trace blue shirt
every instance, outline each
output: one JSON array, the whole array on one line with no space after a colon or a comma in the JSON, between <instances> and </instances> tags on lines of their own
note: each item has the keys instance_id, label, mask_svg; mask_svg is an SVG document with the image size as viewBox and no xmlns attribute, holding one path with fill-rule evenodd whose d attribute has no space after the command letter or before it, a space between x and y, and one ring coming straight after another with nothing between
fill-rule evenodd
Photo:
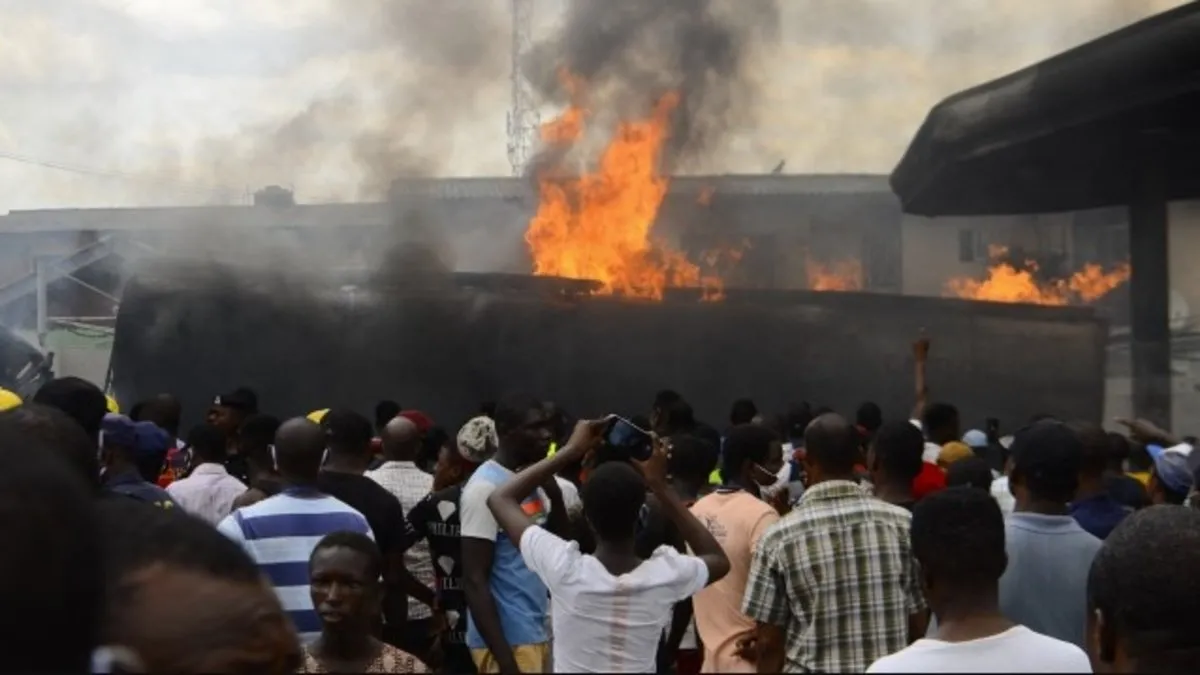
<instances>
[{"instance_id":1,"label":"blue shirt","mask_svg":"<svg viewBox=\"0 0 1200 675\"><path fill-rule=\"evenodd\" d=\"M1006 546L1008 565L999 583L1000 610L1007 618L1034 631L1084 648L1087 611L1086 584L1092 561L1102 545L1101 540L1085 531L1070 515L1055 516L1018 512L1009 517L1006 528Z\"/></svg>"},{"instance_id":2,"label":"blue shirt","mask_svg":"<svg viewBox=\"0 0 1200 675\"><path fill-rule=\"evenodd\" d=\"M112 492L124 495L151 504L160 508L175 508L177 504L164 489L147 481L135 469L131 469L117 473L106 475L104 481L104 487Z\"/></svg>"},{"instance_id":3,"label":"blue shirt","mask_svg":"<svg viewBox=\"0 0 1200 675\"><path fill-rule=\"evenodd\" d=\"M547 642L546 620L549 597L548 590L537 574L528 568L519 550L500 529L486 503L488 497L496 487L510 480L514 473L490 459L478 468L464 487L460 500L460 533L463 538L486 539L495 543L490 580L490 589L506 640L510 646L533 645ZM550 506L549 501L539 489L522 503L523 511L538 525L545 523ZM469 612L466 639L469 648L485 650L486 644Z\"/></svg>"},{"instance_id":4,"label":"blue shirt","mask_svg":"<svg viewBox=\"0 0 1200 675\"><path fill-rule=\"evenodd\" d=\"M218 530L241 545L255 561L273 586L284 609L288 614L303 642L311 642L320 634L321 622L312 603L310 592L309 560L316 545L325 535L340 531L358 532L374 538L364 516L346 504L330 496L311 490L288 489L279 494L235 511L219 523Z\"/></svg>"},{"instance_id":5,"label":"blue shirt","mask_svg":"<svg viewBox=\"0 0 1200 675\"><path fill-rule=\"evenodd\" d=\"M1104 540L1126 516L1132 513L1133 509L1120 503L1108 494L1100 494L1072 503L1070 507L1070 514L1082 528L1099 539Z\"/></svg>"}]
</instances>

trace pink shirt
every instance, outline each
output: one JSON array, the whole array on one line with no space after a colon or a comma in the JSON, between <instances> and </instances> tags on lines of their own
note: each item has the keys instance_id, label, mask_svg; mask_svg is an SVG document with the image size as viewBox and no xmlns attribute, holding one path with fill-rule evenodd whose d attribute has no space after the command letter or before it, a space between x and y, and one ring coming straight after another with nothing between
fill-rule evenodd
<instances>
[{"instance_id":1,"label":"pink shirt","mask_svg":"<svg viewBox=\"0 0 1200 675\"><path fill-rule=\"evenodd\" d=\"M700 499L690 510L706 526L723 548L730 562L730 571L725 577L703 589L692 598L697 631L704 647L704 659L701 672L754 673L756 665L734 656L739 638L755 633L756 622L741 612L754 549L764 532L779 519L777 512L768 504L744 491L717 491Z\"/></svg>"},{"instance_id":2,"label":"pink shirt","mask_svg":"<svg viewBox=\"0 0 1200 675\"><path fill-rule=\"evenodd\" d=\"M195 467L189 477L174 481L167 486L166 490L175 502L187 512L215 525L231 513L233 501L247 490L246 485L229 474L223 465L215 463L204 463Z\"/></svg>"}]
</instances>

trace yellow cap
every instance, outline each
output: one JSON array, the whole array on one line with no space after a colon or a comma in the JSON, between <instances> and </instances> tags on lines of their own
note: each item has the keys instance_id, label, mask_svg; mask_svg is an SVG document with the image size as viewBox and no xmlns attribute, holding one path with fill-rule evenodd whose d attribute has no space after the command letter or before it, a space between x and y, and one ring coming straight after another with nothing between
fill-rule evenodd
<instances>
[{"instance_id":1,"label":"yellow cap","mask_svg":"<svg viewBox=\"0 0 1200 675\"><path fill-rule=\"evenodd\" d=\"M120 410L118 402L113 395L106 395L106 402L107 412L115 414L119 414Z\"/></svg>"},{"instance_id":2,"label":"yellow cap","mask_svg":"<svg viewBox=\"0 0 1200 675\"><path fill-rule=\"evenodd\" d=\"M976 456L970 447L959 441L952 441L943 445L937 461L940 466L944 469L949 467L953 463Z\"/></svg>"},{"instance_id":3,"label":"yellow cap","mask_svg":"<svg viewBox=\"0 0 1200 675\"><path fill-rule=\"evenodd\" d=\"M0 388L0 411L6 411L20 406L23 402L19 395L6 389Z\"/></svg>"},{"instance_id":4,"label":"yellow cap","mask_svg":"<svg viewBox=\"0 0 1200 675\"><path fill-rule=\"evenodd\" d=\"M329 411L329 409L321 409L309 413L306 418L316 424L320 424L325 416Z\"/></svg>"}]
</instances>

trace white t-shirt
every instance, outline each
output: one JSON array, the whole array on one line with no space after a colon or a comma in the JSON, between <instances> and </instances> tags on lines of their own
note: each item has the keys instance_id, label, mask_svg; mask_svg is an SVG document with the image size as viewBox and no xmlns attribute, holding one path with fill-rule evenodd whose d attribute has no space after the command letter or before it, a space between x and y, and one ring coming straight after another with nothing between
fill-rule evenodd
<instances>
[{"instance_id":1,"label":"white t-shirt","mask_svg":"<svg viewBox=\"0 0 1200 675\"><path fill-rule=\"evenodd\" d=\"M1076 645L1037 633L1023 626L1016 626L1000 634L966 642L953 643L930 639L921 639L896 653L877 660L868 668L867 673L1092 673L1089 657Z\"/></svg>"},{"instance_id":2,"label":"white t-shirt","mask_svg":"<svg viewBox=\"0 0 1200 675\"><path fill-rule=\"evenodd\" d=\"M631 572L615 577L593 556L581 554L578 547L537 526L526 529L520 543L520 551L528 567L542 579L555 599L552 610L554 640L553 661L555 673L599 672L647 673L656 671L656 654L662 630L670 618L674 604L704 588L708 579L707 566L698 558L682 554L668 546L660 546L651 557Z\"/></svg>"}]
</instances>

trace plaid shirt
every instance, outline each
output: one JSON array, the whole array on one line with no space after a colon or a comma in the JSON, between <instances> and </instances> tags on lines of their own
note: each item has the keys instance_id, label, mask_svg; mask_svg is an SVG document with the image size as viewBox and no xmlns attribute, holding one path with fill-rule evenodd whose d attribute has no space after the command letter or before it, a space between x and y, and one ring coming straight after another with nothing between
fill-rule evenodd
<instances>
[{"instance_id":1,"label":"plaid shirt","mask_svg":"<svg viewBox=\"0 0 1200 675\"><path fill-rule=\"evenodd\" d=\"M433 476L422 471L413 462L387 461L374 471L368 471L363 474L378 483L398 498L406 517L414 507L432 492ZM436 583L430 549L427 541L421 540L404 552L404 563L417 580L432 589L436 587ZM414 598L408 597L408 618L415 621L430 618L432 613L430 608Z\"/></svg>"},{"instance_id":2,"label":"plaid shirt","mask_svg":"<svg viewBox=\"0 0 1200 675\"><path fill-rule=\"evenodd\" d=\"M926 607L920 589L917 565L910 548L910 512L875 499L851 481L827 481L807 489L796 509L765 532L754 555L742 611L758 622L775 625L786 630L786 672L862 672L876 660L908 646L908 618Z\"/></svg>"}]
</instances>

